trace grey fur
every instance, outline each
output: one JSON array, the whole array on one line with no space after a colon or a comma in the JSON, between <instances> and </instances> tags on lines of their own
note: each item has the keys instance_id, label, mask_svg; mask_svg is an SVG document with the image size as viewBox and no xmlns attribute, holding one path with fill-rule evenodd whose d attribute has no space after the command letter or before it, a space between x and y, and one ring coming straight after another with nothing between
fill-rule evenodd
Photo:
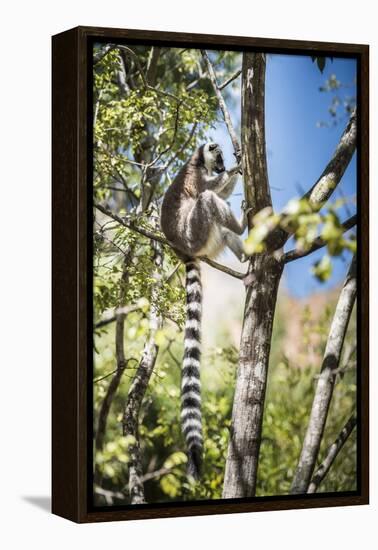
<instances>
[{"instance_id":1,"label":"grey fur","mask_svg":"<svg viewBox=\"0 0 378 550\"><path fill-rule=\"evenodd\" d=\"M235 166L229 170L214 175L212 171L220 171L223 164L223 157L220 147L216 144L208 143L197 149L190 159L182 168L165 194L162 206L161 225L163 232L176 251L185 257L193 258L203 256L214 258L228 245L240 260L244 260L241 241L236 237L244 232L247 222L246 212L244 210L240 220L236 219L231 209L225 200L231 195L235 186L240 166ZM218 162L221 155L222 162Z\"/></svg>"},{"instance_id":2,"label":"grey fur","mask_svg":"<svg viewBox=\"0 0 378 550\"><path fill-rule=\"evenodd\" d=\"M240 260L244 260L242 241L239 237L245 230L247 222L246 211L244 210L240 221L236 219L225 199L231 195L235 186L240 167L236 166L226 171L224 165L222 151L217 144L209 143L201 146L179 172L164 196L161 215L161 227L167 239L186 264L187 317L185 330L181 393L182 407L181 417L182 431L186 441L188 461L188 474L196 479L200 477L203 447L200 390L201 321L202 293L199 262L196 258L203 256L213 258L228 246Z\"/></svg>"}]
</instances>

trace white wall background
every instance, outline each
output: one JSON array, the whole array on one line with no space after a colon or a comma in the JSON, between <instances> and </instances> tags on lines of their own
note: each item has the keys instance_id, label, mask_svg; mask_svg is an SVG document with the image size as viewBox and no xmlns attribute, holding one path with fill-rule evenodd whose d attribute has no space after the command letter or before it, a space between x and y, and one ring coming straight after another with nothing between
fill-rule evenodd
<instances>
[{"instance_id":1,"label":"white wall background","mask_svg":"<svg viewBox=\"0 0 378 550\"><path fill-rule=\"evenodd\" d=\"M328 41L371 43L371 212L377 208L377 40L374 2L367 0L318 0L314 3L292 0L276 2L272 0L219 2L199 0L168 1L68 0L56 2L10 0L1 4L2 31L1 36L0 138L2 155L0 204L1 228L1 333L0 418L3 425L1 430L0 473L0 536L6 540L3 548L92 548L191 548L234 548L245 542L250 548L310 549L327 548L375 548L377 515L377 446L378 442L377 409L377 347L376 328L378 324L376 285L372 286L371 298L372 354L371 368L372 404L371 411L372 437L371 506L365 507L278 512L78 526L47 513L50 484L50 35L81 24L88 25ZM377 216L372 216L372 281L376 281L378 274L376 238L378 227Z\"/></svg>"}]
</instances>

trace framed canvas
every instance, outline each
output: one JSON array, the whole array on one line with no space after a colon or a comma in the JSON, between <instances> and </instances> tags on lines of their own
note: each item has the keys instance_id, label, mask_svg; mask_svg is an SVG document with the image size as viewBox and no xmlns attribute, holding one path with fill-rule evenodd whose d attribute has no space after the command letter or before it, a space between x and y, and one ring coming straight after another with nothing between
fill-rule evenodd
<instances>
[{"instance_id":1,"label":"framed canvas","mask_svg":"<svg viewBox=\"0 0 378 550\"><path fill-rule=\"evenodd\" d=\"M53 250L52 493L53 513L78 522L87 522L367 504L369 491L368 257L369 51L366 45L79 27L52 37L53 69Z\"/></svg>"}]
</instances>

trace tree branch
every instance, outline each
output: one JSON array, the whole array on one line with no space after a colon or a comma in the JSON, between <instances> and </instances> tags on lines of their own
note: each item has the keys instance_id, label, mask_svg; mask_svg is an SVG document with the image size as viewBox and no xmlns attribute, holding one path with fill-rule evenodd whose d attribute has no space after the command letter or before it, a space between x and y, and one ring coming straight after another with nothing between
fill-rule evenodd
<instances>
[{"instance_id":1,"label":"tree branch","mask_svg":"<svg viewBox=\"0 0 378 550\"><path fill-rule=\"evenodd\" d=\"M186 151L193 137L198 126L198 122L195 122L186 141L184 142L177 152L168 162L165 166L165 170L176 160L183 151Z\"/></svg>"},{"instance_id":2,"label":"tree branch","mask_svg":"<svg viewBox=\"0 0 378 550\"><path fill-rule=\"evenodd\" d=\"M146 79L149 85L156 86L156 80L158 63L161 51L161 48L154 46L152 46L149 57L147 66L146 75Z\"/></svg>"},{"instance_id":3,"label":"tree branch","mask_svg":"<svg viewBox=\"0 0 378 550\"><path fill-rule=\"evenodd\" d=\"M171 141L167 147L159 153L157 155L146 167L150 168L156 164L161 157L170 151L173 147L175 143L177 133L178 129L179 123L180 108L182 104L181 102L178 102L176 107L175 122L173 135Z\"/></svg>"},{"instance_id":4,"label":"tree branch","mask_svg":"<svg viewBox=\"0 0 378 550\"><path fill-rule=\"evenodd\" d=\"M310 417L299 460L292 484L291 494L303 494L307 492L317 459L333 393L336 375L339 365L345 336L355 300L357 288L356 279L356 260L354 256L338 300L328 337L320 374L315 391Z\"/></svg>"},{"instance_id":5,"label":"tree branch","mask_svg":"<svg viewBox=\"0 0 378 550\"><path fill-rule=\"evenodd\" d=\"M243 70L239 69L229 78L220 85L218 87L220 91L226 87L237 78L239 77Z\"/></svg>"},{"instance_id":6,"label":"tree branch","mask_svg":"<svg viewBox=\"0 0 378 550\"><path fill-rule=\"evenodd\" d=\"M282 262L287 263L305 257L317 250L323 247L327 244L321 237L316 238L311 247L307 250L302 250L294 249L287 252L282 256ZM343 233L347 231L356 225L357 221L357 217L355 214L342 224Z\"/></svg>"},{"instance_id":7,"label":"tree branch","mask_svg":"<svg viewBox=\"0 0 378 550\"><path fill-rule=\"evenodd\" d=\"M110 506L114 504L114 499L117 499L122 501L126 500L127 495L119 491L112 491L104 489L101 487L96 486L94 489L94 493L103 497L104 497L106 504Z\"/></svg>"},{"instance_id":8,"label":"tree branch","mask_svg":"<svg viewBox=\"0 0 378 550\"><path fill-rule=\"evenodd\" d=\"M118 222L118 223L131 230L137 232L146 237L150 239L161 243L168 246L171 246L167 240L163 236L150 230L140 227L134 222L132 220L128 220L119 216L103 206L99 203L95 203L94 206L100 211L104 214ZM236 271L214 261L204 257L201 257L200 260L208 264L214 268L236 278L241 279L245 278L245 274Z\"/></svg>"},{"instance_id":9,"label":"tree branch","mask_svg":"<svg viewBox=\"0 0 378 550\"><path fill-rule=\"evenodd\" d=\"M354 429L357 422L356 416L352 415L342 429L337 438L329 448L325 458L315 473L309 486L307 493L315 493L323 480L325 478L337 456Z\"/></svg>"},{"instance_id":10,"label":"tree branch","mask_svg":"<svg viewBox=\"0 0 378 550\"><path fill-rule=\"evenodd\" d=\"M210 259L205 257L200 257L199 259L212 267L229 275L233 277L238 279L243 280L247 274L233 270L233 269L218 263L213 260Z\"/></svg>"},{"instance_id":11,"label":"tree branch","mask_svg":"<svg viewBox=\"0 0 378 550\"><path fill-rule=\"evenodd\" d=\"M132 305L130 306L125 306L117 308L111 315L107 315L105 316L93 326L95 327L93 328L97 329L101 328L115 321L119 315L127 315L133 312L137 311L141 309L141 306L137 305Z\"/></svg>"},{"instance_id":12,"label":"tree branch","mask_svg":"<svg viewBox=\"0 0 378 550\"><path fill-rule=\"evenodd\" d=\"M201 49L201 54L205 62L210 79L221 110L231 139L234 150L235 156L238 162L240 161L241 153L241 148L239 140L234 129L230 115L227 107L217 82L215 71L206 51Z\"/></svg>"},{"instance_id":13,"label":"tree branch","mask_svg":"<svg viewBox=\"0 0 378 550\"><path fill-rule=\"evenodd\" d=\"M352 157L356 147L357 131L357 117L355 108L351 115L348 123L341 137L338 145L332 158L327 165L320 177L310 190L303 197L307 198L314 211L319 210L330 197L339 183Z\"/></svg>"},{"instance_id":14,"label":"tree branch","mask_svg":"<svg viewBox=\"0 0 378 550\"><path fill-rule=\"evenodd\" d=\"M139 226L133 221L126 218L122 218L113 212L98 203L95 203L94 206L100 211L104 214L113 219L123 226L144 236L150 239L161 243L167 245L169 245L168 241L164 237L159 234Z\"/></svg>"}]
</instances>

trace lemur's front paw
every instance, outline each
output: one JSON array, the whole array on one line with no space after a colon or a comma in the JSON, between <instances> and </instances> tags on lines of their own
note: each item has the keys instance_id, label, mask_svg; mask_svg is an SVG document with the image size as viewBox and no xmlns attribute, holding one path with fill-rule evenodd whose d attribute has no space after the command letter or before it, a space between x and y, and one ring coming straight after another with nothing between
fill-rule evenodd
<instances>
[{"instance_id":1,"label":"lemur's front paw","mask_svg":"<svg viewBox=\"0 0 378 550\"><path fill-rule=\"evenodd\" d=\"M254 208L250 207L247 206L247 202L244 200L242 200L241 206L241 210L242 210L244 215L248 215L253 209Z\"/></svg>"},{"instance_id":2,"label":"lemur's front paw","mask_svg":"<svg viewBox=\"0 0 378 550\"><path fill-rule=\"evenodd\" d=\"M233 167L229 170L229 175L231 175L231 176L239 173L242 174L241 167L241 165L239 164Z\"/></svg>"},{"instance_id":3,"label":"lemur's front paw","mask_svg":"<svg viewBox=\"0 0 378 550\"><path fill-rule=\"evenodd\" d=\"M238 164L242 163L241 162L242 155L241 150L236 151L238 152L234 152L234 155Z\"/></svg>"}]
</instances>

